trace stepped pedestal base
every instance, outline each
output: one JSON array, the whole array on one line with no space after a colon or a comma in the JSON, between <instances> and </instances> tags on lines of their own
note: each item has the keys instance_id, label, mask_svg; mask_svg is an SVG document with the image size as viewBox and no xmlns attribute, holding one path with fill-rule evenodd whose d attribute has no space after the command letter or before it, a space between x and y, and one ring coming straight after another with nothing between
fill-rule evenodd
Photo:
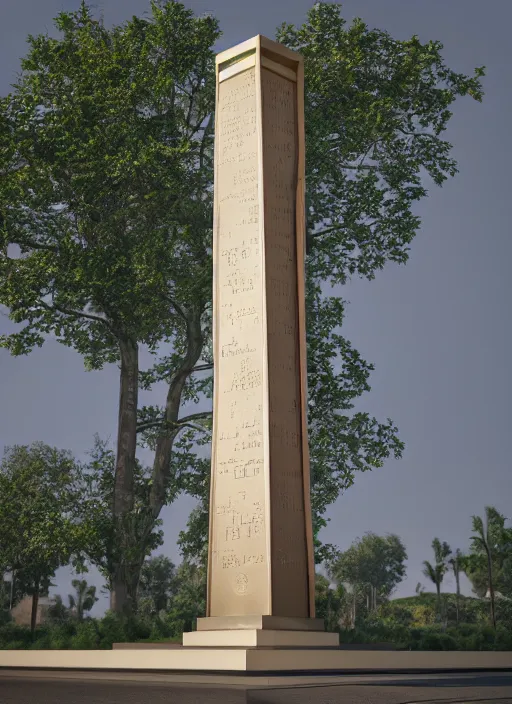
<instances>
[{"instance_id":1,"label":"stepped pedestal base","mask_svg":"<svg viewBox=\"0 0 512 704\"><path fill-rule=\"evenodd\" d=\"M183 634L183 645L187 647L209 647L276 648L337 648L339 644L339 635L335 633L329 633L318 631L278 630L256 629L241 629L237 630L225 630L197 631Z\"/></svg>"},{"instance_id":2,"label":"stepped pedestal base","mask_svg":"<svg viewBox=\"0 0 512 704\"><path fill-rule=\"evenodd\" d=\"M187 673L192 678L203 673L250 673L254 674L305 673L327 674L393 672L416 672L512 669L512 652L431 652L409 651L404 652L368 651L310 648L271 648L267 649L249 648L197 648L187 647L163 649L146 648L134 649L115 649L111 651L0 650L0 680L3 668L91 672L99 674L116 671L133 672Z\"/></svg>"}]
</instances>

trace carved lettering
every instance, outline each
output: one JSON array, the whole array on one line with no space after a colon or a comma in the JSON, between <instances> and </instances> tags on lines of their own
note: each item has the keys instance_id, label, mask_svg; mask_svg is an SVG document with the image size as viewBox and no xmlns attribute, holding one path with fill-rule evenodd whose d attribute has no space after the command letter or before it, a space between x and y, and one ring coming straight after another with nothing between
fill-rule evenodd
<instances>
[{"instance_id":1,"label":"carved lettering","mask_svg":"<svg viewBox=\"0 0 512 704\"><path fill-rule=\"evenodd\" d=\"M279 580L279 569L292 571L292 587L301 583L306 564L301 414L300 355L296 233L297 147L296 90L295 83L261 68L261 103L256 101L255 68L247 69L220 82L216 115L216 159L214 248L215 260L214 282L215 430L212 455L211 552L211 614L224 613L268 613L267 588L271 560L274 578ZM288 599L295 599L295 589L289 589ZM258 136L263 130L262 153ZM257 105L262 107L262 115L257 114ZM258 180L263 172L264 184Z\"/></svg>"}]
</instances>

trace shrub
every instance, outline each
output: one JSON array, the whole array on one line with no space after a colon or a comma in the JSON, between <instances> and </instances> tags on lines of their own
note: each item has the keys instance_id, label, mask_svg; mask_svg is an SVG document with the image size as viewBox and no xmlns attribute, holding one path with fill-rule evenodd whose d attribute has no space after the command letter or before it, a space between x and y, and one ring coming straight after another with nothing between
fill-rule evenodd
<instances>
[{"instance_id":1,"label":"shrub","mask_svg":"<svg viewBox=\"0 0 512 704\"><path fill-rule=\"evenodd\" d=\"M418 641L414 642L414 649L412 646L413 644L411 640L410 649L412 650L437 651L443 651L458 650L459 648L456 640L448 634L432 629L425 629L421 635Z\"/></svg>"},{"instance_id":2,"label":"shrub","mask_svg":"<svg viewBox=\"0 0 512 704\"><path fill-rule=\"evenodd\" d=\"M14 624L12 622L0 627L0 649L9 649L28 648L32 642L32 638L30 629ZM18 644L17 648L13 648L13 642Z\"/></svg>"},{"instance_id":3,"label":"shrub","mask_svg":"<svg viewBox=\"0 0 512 704\"><path fill-rule=\"evenodd\" d=\"M93 619L88 619L78 624L75 635L71 639L70 644L70 648L80 650L94 649L98 648L100 638L97 626Z\"/></svg>"},{"instance_id":4,"label":"shrub","mask_svg":"<svg viewBox=\"0 0 512 704\"><path fill-rule=\"evenodd\" d=\"M0 627L1 627L8 624L12 622L12 619L11 614L9 610L0 609Z\"/></svg>"},{"instance_id":5,"label":"shrub","mask_svg":"<svg viewBox=\"0 0 512 704\"><path fill-rule=\"evenodd\" d=\"M99 627L99 647L103 649L110 649L115 642L134 642L150 638L152 631L152 622L144 618L134 616L128 617L119 615L108 611L104 618L98 621Z\"/></svg>"},{"instance_id":6,"label":"shrub","mask_svg":"<svg viewBox=\"0 0 512 704\"><path fill-rule=\"evenodd\" d=\"M67 622L65 623L53 625L49 629L49 647L54 650L69 649L70 647L72 637L76 634L76 625L72 622Z\"/></svg>"}]
</instances>

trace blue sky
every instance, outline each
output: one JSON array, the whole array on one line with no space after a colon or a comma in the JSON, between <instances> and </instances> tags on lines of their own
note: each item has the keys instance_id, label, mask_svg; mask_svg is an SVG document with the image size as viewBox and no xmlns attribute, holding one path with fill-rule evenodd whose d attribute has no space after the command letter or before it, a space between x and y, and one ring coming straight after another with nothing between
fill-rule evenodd
<instances>
[{"instance_id":1,"label":"blue sky","mask_svg":"<svg viewBox=\"0 0 512 704\"><path fill-rule=\"evenodd\" d=\"M507 0L431 0L427 2L396 0L349 0L343 4L343 16L350 21L355 15L403 40L417 33L421 40L438 39L444 44L444 56L451 69L467 73L483 63L487 68L483 105L465 98L456 103L447 136L461 172L441 189L429 184L429 196L416 208L423 221L406 266L388 265L372 282L353 280L340 292L349 302L343 332L363 355L377 367L371 378L372 391L360 400L360 406L380 419L393 418L407 447L402 460L387 462L383 468L356 477L355 485L329 510L331 521L323 537L343 549L366 531L395 532L405 540L409 554L407 579L400 585L396 595L411 594L422 577L422 560L431 559L431 540L436 536L461 550L468 547L472 514L483 513L485 505L493 505L509 516L512 492L509 446L512 389L509 361L512 338L510 320L512 240L510 234L510 116L512 108L510 85L512 4ZM0 446L41 440L83 455L91 446L94 433L115 438L118 394L117 368L87 374L78 354L51 341L26 358L13 358L0 349ZM241 0L191 0L185 3L197 13L210 12L218 17L224 32L219 51L259 33L272 37L280 22L303 23L310 0ZM0 92L5 95L25 54L25 36L50 30L56 12L77 7L80 0L3 0L0 10ZM176 538L194 502L182 499L164 511L165 545L161 550L177 561ZM96 0L106 23L120 22L147 9L147 0ZM59 570L56 590L64 595L71 591L69 570ZM161 401L162 388L143 396L141 403ZM8 330L9 322L0 315L0 333ZM90 581L98 584L102 581L91 571ZM443 588L454 589L453 580L447 579ZM96 608L105 608L104 598Z\"/></svg>"}]
</instances>

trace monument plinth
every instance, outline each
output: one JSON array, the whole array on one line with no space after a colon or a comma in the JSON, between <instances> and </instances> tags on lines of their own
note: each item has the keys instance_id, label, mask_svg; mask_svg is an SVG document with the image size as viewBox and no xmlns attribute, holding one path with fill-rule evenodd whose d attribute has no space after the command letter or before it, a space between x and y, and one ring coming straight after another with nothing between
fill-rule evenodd
<instances>
[{"instance_id":1,"label":"monument plinth","mask_svg":"<svg viewBox=\"0 0 512 704\"><path fill-rule=\"evenodd\" d=\"M215 365L207 616L198 622L198 632L184 635L183 645L338 645L338 635L323 633L323 621L314 618L315 589L307 430L306 352L304 273L305 228L304 173L303 66L301 56L260 35L218 55L216 64L217 78L215 132L213 341Z\"/></svg>"}]
</instances>

